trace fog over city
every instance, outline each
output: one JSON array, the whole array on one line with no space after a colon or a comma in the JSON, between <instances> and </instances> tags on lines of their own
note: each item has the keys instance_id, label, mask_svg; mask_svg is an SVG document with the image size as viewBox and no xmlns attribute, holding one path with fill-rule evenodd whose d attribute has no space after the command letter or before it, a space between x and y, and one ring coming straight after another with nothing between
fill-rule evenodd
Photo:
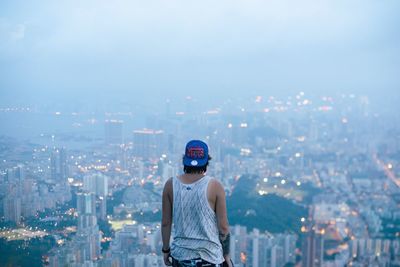
<instances>
[{"instance_id":1,"label":"fog over city","mask_svg":"<svg viewBox=\"0 0 400 267\"><path fill-rule=\"evenodd\" d=\"M399 99L400 41L399 17L400 3L395 1L233 1L127 1L116 1L2 1L0 11L0 36L1 104L17 103L26 104L61 102L81 103L113 100L150 105L168 98L177 99L190 95L205 101L252 94L279 94L284 96L300 91L311 93L346 93L367 94L380 100L379 105Z\"/></svg>"},{"instance_id":2,"label":"fog over city","mask_svg":"<svg viewBox=\"0 0 400 267\"><path fill-rule=\"evenodd\" d=\"M118 1L42 1L2 0L0 8L0 266L148 267L163 266L161 230L161 198L164 185L183 173L182 158L188 140L199 139L208 143L212 159L206 174L220 181L226 195L231 237L229 254L235 266L262 267L400 266L400 5L400 1L350 0L325 1L309 0L294 1L284 0L183 1L179 0Z\"/></svg>"}]
</instances>

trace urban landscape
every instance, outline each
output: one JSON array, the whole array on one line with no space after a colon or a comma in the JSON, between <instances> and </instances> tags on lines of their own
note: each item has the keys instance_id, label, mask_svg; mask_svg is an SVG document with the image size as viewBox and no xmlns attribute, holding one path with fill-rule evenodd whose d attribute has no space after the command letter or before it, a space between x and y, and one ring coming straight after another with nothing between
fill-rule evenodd
<instances>
[{"instance_id":1,"label":"urban landscape","mask_svg":"<svg viewBox=\"0 0 400 267\"><path fill-rule=\"evenodd\" d=\"M0 109L2 117L24 116L31 117L39 116L45 120L67 120L70 128L64 131L44 132L23 140L3 135L0 140L1 154L0 177L1 224L0 233L1 247L0 266L162 266L160 223L161 217L161 193L166 180L182 173L182 157L185 143L191 139L201 139L208 143L212 159L207 174L216 178L223 184L227 195L228 217L231 228L231 256L236 266L400 266L400 131L397 114L390 116L374 111L367 96L349 95L310 97L304 91L284 99L271 96L258 96L237 100L228 100L213 108L204 110L194 109L197 99L190 97L183 98L182 109L176 109L173 101L167 99L163 107L145 116L142 127L129 129L130 121L137 119L133 111L90 113L78 110L72 112L43 110L27 107L10 107Z\"/></svg>"},{"instance_id":2,"label":"urban landscape","mask_svg":"<svg viewBox=\"0 0 400 267\"><path fill-rule=\"evenodd\" d=\"M322 0L167 0L84 0L0 0L0 267L272 267L400 267L400 0Z\"/></svg>"}]
</instances>

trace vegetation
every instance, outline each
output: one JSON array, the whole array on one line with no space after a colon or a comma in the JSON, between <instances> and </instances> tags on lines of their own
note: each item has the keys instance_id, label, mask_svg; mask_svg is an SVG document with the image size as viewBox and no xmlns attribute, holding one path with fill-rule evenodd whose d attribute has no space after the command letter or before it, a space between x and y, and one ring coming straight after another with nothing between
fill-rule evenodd
<instances>
[{"instance_id":1,"label":"vegetation","mask_svg":"<svg viewBox=\"0 0 400 267\"><path fill-rule=\"evenodd\" d=\"M55 247L55 242L53 238L49 236L48 237L32 239L28 241L12 241L8 242L4 239L0 239L0 266L28 266L30 267L43 266L43 257L54 245Z\"/></svg>"},{"instance_id":2,"label":"vegetation","mask_svg":"<svg viewBox=\"0 0 400 267\"><path fill-rule=\"evenodd\" d=\"M391 239L396 239L400 237L400 219L390 219L382 218L382 228L381 233L382 233L384 238Z\"/></svg>"},{"instance_id":3,"label":"vegetation","mask_svg":"<svg viewBox=\"0 0 400 267\"><path fill-rule=\"evenodd\" d=\"M302 206L296 204L292 201L274 194L270 194L261 196L256 192L256 178L249 176L242 176L239 180L232 195L227 197L228 213L230 224L233 225L238 224L246 226L250 229L257 228L264 232L266 230L272 233L280 233L288 231L299 233L301 226L300 218L307 216L307 210ZM132 218L139 223L152 222L160 222L161 218L161 211L155 212L138 212L133 214Z\"/></svg>"},{"instance_id":4,"label":"vegetation","mask_svg":"<svg viewBox=\"0 0 400 267\"><path fill-rule=\"evenodd\" d=\"M113 214L113 208L123 203L123 196L128 187L126 187L118 191L114 192L112 197L108 197L107 200L107 214Z\"/></svg>"},{"instance_id":5,"label":"vegetation","mask_svg":"<svg viewBox=\"0 0 400 267\"><path fill-rule=\"evenodd\" d=\"M99 230L103 233L103 237L113 237L114 233L112 226L108 221L109 220L98 220ZM110 244L110 241L105 241L107 242L102 242L101 245L102 251L104 251L108 249Z\"/></svg>"},{"instance_id":6,"label":"vegetation","mask_svg":"<svg viewBox=\"0 0 400 267\"><path fill-rule=\"evenodd\" d=\"M144 212L137 212L133 214L133 218L139 223L152 222L161 222L161 211L159 210L155 212L148 211Z\"/></svg>"},{"instance_id":7,"label":"vegetation","mask_svg":"<svg viewBox=\"0 0 400 267\"><path fill-rule=\"evenodd\" d=\"M262 231L266 230L272 233L280 233L288 231L299 233L301 225L300 219L307 216L307 210L303 207L296 204L289 200L274 194L270 194L262 196L256 193L255 189L256 185L256 178L249 176L242 176L239 180L231 196L227 197L228 213L231 226L232 225L238 224L246 226L251 229L256 227Z\"/></svg>"}]
</instances>

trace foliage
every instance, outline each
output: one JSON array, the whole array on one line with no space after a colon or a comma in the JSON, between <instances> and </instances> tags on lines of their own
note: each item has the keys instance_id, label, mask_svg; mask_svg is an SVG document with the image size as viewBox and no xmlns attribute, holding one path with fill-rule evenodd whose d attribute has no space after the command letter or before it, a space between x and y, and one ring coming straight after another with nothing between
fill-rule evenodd
<instances>
[{"instance_id":1,"label":"foliage","mask_svg":"<svg viewBox=\"0 0 400 267\"><path fill-rule=\"evenodd\" d=\"M114 207L120 205L122 202L123 204L123 196L125 192L129 187L126 187L122 189L113 193L112 197L108 197L107 200L107 214L113 214L113 211Z\"/></svg>"},{"instance_id":2,"label":"foliage","mask_svg":"<svg viewBox=\"0 0 400 267\"><path fill-rule=\"evenodd\" d=\"M382 228L381 233L383 234L384 238L391 239L397 239L400 232L400 219L390 219L382 218Z\"/></svg>"},{"instance_id":3,"label":"foliage","mask_svg":"<svg viewBox=\"0 0 400 267\"><path fill-rule=\"evenodd\" d=\"M138 212L133 214L133 219L140 223L151 222L161 222L161 210L154 212L149 211L143 212Z\"/></svg>"},{"instance_id":4,"label":"foliage","mask_svg":"<svg viewBox=\"0 0 400 267\"><path fill-rule=\"evenodd\" d=\"M0 239L0 266L25 266L30 267L43 266L42 258L55 244L55 240L51 237L45 237L43 238L37 238L26 241L12 241L8 242L4 239Z\"/></svg>"},{"instance_id":5,"label":"foliage","mask_svg":"<svg viewBox=\"0 0 400 267\"><path fill-rule=\"evenodd\" d=\"M232 195L227 198L228 212L229 220L231 225L239 224L246 226L251 229L256 227L262 231L266 230L272 233L279 233L287 231L294 232L299 232L301 225L300 218L307 216L307 210L303 207L296 204L291 201L279 196L272 194L261 196L255 192L255 187L256 181L255 177L247 176L242 176L239 180Z\"/></svg>"}]
</instances>

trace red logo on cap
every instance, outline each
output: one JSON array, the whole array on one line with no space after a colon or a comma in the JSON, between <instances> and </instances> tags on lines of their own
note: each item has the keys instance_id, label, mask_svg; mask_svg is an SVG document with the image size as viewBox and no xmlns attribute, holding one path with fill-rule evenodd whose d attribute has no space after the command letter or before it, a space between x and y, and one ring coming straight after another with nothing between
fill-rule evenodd
<instances>
[{"instance_id":1,"label":"red logo on cap","mask_svg":"<svg viewBox=\"0 0 400 267\"><path fill-rule=\"evenodd\" d=\"M186 154L189 157L195 159L200 158L204 158L204 149L201 147L190 147L192 148L188 148Z\"/></svg>"}]
</instances>

